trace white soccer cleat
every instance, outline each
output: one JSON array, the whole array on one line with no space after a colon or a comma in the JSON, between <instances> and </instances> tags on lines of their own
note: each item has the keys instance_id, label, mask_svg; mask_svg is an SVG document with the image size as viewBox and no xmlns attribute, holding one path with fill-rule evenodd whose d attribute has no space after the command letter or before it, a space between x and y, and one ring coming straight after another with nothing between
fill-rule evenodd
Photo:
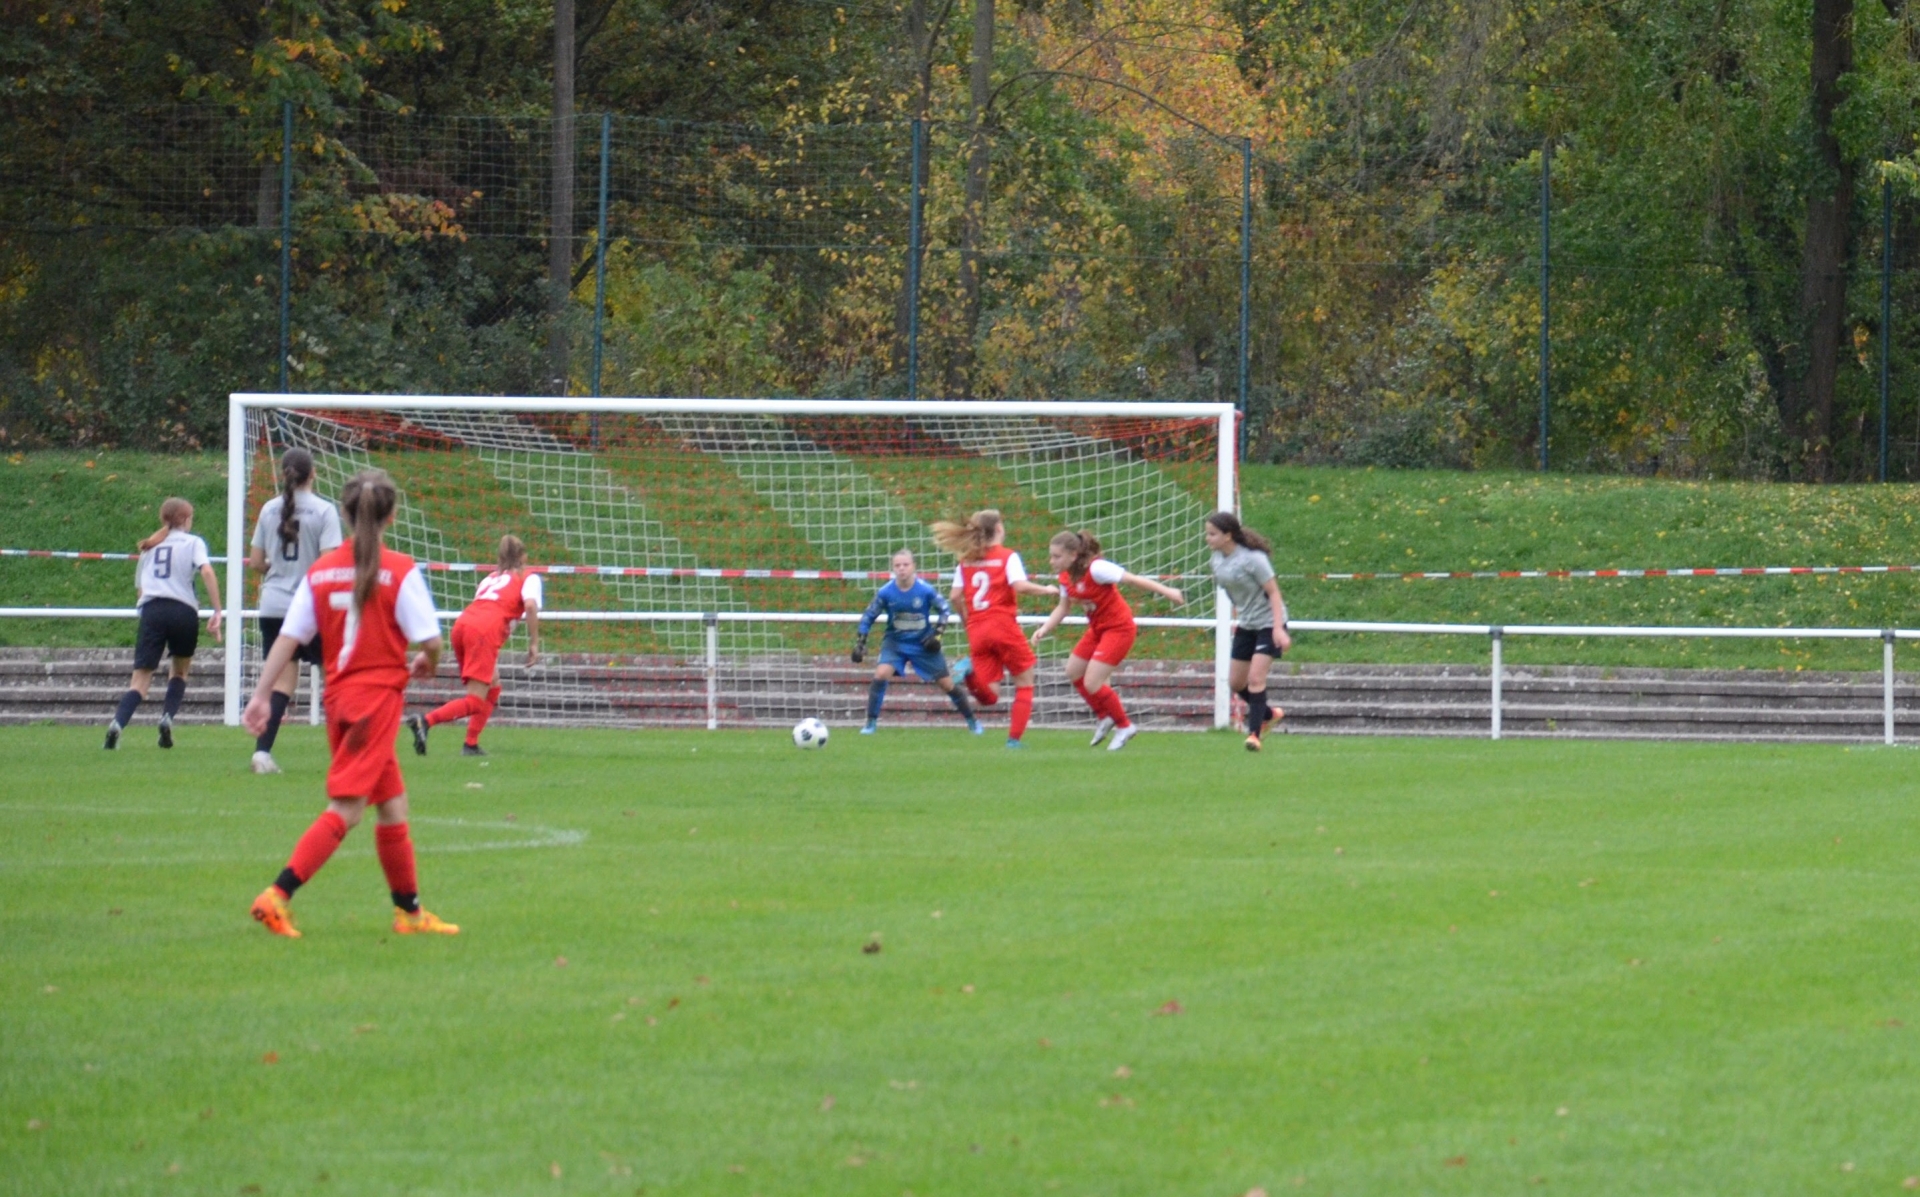
<instances>
[{"instance_id":1,"label":"white soccer cleat","mask_svg":"<svg viewBox=\"0 0 1920 1197\"><path fill-rule=\"evenodd\" d=\"M1089 747L1098 747L1114 728L1115 724L1113 719L1109 717L1102 717L1096 724Z\"/></svg>"},{"instance_id":2,"label":"white soccer cleat","mask_svg":"<svg viewBox=\"0 0 1920 1197\"><path fill-rule=\"evenodd\" d=\"M1131 738L1138 732L1139 728L1137 724L1133 724L1117 730L1108 746L1107 750L1111 752L1118 751L1124 747Z\"/></svg>"},{"instance_id":3,"label":"white soccer cleat","mask_svg":"<svg viewBox=\"0 0 1920 1197\"><path fill-rule=\"evenodd\" d=\"M262 750L254 753L251 759L251 771L255 774L264 775L282 773L280 768L270 752Z\"/></svg>"}]
</instances>

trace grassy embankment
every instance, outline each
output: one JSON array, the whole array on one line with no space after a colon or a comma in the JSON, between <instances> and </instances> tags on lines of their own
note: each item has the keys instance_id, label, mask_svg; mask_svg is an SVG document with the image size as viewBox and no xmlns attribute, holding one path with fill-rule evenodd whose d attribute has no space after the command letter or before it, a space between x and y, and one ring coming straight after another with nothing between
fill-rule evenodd
<instances>
[{"instance_id":1,"label":"grassy embankment","mask_svg":"<svg viewBox=\"0 0 1920 1197\"><path fill-rule=\"evenodd\" d=\"M1815 487L1482 473L1357 471L1254 466L1247 469L1242 498L1247 520L1277 540L1276 564L1283 572L1920 563L1913 487ZM1880 627L1920 624L1920 578L1870 575L1783 578L1283 583L1298 617L1448 622ZM214 455L172 457L133 453L49 453L10 457L0 467L10 497L6 547L123 549L153 527L159 500L182 493L199 506L198 529L219 554L224 540L224 464ZM1765 668L1874 668L1880 648L1872 642L1511 639L1509 661ZM131 567L123 563L32 561L0 560L0 593L6 605L121 605L129 602ZM1303 636L1297 660L1481 661L1487 652L1482 638ZM0 620L0 644L131 643L131 623Z\"/></svg>"}]
</instances>

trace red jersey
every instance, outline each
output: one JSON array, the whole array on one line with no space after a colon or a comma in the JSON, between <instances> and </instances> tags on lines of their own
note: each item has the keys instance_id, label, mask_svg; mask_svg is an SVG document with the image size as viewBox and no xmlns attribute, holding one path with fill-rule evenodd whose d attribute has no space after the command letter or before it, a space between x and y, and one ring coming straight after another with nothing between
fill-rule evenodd
<instances>
[{"instance_id":1,"label":"red jersey","mask_svg":"<svg viewBox=\"0 0 1920 1197\"><path fill-rule=\"evenodd\" d=\"M1018 554L1002 546L991 546L980 560L958 563L955 589L960 591L969 637L991 630L1005 632L1019 639L1017 598L1012 584L1028 580L1028 575Z\"/></svg>"},{"instance_id":2,"label":"red jersey","mask_svg":"<svg viewBox=\"0 0 1920 1197\"><path fill-rule=\"evenodd\" d=\"M488 575L477 587L475 598L462 612L461 621L504 639L513 622L524 618L529 601L537 608L543 603L543 588L540 575L524 571L516 575L513 571L499 570Z\"/></svg>"},{"instance_id":3,"label":"red jersey","mask_svg":"<svg viewBox=\"0 0 1920 1197\"><path fill-rule=\"evenodd\" d=\"M1076 580L1067 571L1060 572L1059 579L1065 596L1081 604L1092 631L1099 632L1133 627L1134 613L1117 586L1124 573L1122 568L1102 558L1097 558L1089 564L1087 571Z\"/></svg>"},{"instance_id":4,"label":"red jersey","mask_svg":"<svg viewBox=\"0 0 1920 1197\"><path fill-rule=\"evenodd\" d=\"M407 645L436 638L440 631L431 598L412 558L383 548L375 591L365 609L356 609L353 600L355 573L352 541L321 555L306 575L283 624L282 633L306 643L316 632L322 637L326 685L329 689L345 685L404 690L408 679Z\"/></svg>"}]
</instances>

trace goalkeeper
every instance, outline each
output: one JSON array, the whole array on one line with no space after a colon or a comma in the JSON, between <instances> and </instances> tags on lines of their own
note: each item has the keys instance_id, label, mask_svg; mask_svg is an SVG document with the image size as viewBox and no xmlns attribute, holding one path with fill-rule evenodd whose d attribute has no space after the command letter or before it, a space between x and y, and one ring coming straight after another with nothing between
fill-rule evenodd
<instances>
[{"instance_id":1,"label":"goalkeeper","mask_svg":"<svg viewBox=\"0 0 1920 1197\"><path fill-rule=\"evenodd\" d=\"M909 666L921 678L937 683L976 736L984 733L964 690L957 689L942 652L941 631L953 615L949 601L927 582L918 579L916 558L910 549L901 548L891 557L892 580L882 585L860 619L851 659L857 665L865 660L868 639L875 622L884 611L888 623L869 693L863 735L874 733L890 680Z\"/></svg>"}]
</instances>

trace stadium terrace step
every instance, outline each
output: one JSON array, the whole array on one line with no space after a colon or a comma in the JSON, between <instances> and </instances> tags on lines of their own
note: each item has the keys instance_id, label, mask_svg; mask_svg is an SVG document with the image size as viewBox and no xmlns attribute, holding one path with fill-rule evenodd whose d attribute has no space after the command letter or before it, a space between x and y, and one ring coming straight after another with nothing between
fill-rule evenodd
<instances>
[{"instance_id":1,"label":"stadium terrace step","mask_svg":"<svg viewBox=\"0 0 1920 1197\"><path fill-rule=\"evenodd\" d=\"M1860 742L1882 738L1882 680L1879 674L1807 673L1523 666L1503 675L1503 734L1514 737L1617 738ZM1490 674L1486 667L1285 664L1273 672L1270 697L1288 713L1281 727L1288 734L1488 735ZM556 655L532 670L503 662L504 697L496 724L630 727L707 725L709 677L702 661L665 657ZM862 722L871 669L839 658L811 661L728 659L714 674L713 714L719 726L784 726L810 714L842 728ZM0 648L0 722L104 722L128 678L127 650ZM1147 728L1203 730L1211 726L1213 681L1207 662L1134 660L1117 678L1132 715ZM953 727L958 718L937 688L916 679L897 679L889 690L882 727ZM198 657L180 720L216 723L222 715L222 650L215 645ZM1054 663L1047 664L1037 688L1035 726L1082 727L1090 718ZM1900 675L1896 685L1897 732L1920 738L1920 676ZM411 690L410 709L423 710L459 694L459 683L444 669L441 678ZM1010 693L982 714L989 726L1004 726ZM304 680L291 722L307 720L307 687ZM160 695L158 682L141 716L149 718Z\"/></svg>"}]
</instances>

